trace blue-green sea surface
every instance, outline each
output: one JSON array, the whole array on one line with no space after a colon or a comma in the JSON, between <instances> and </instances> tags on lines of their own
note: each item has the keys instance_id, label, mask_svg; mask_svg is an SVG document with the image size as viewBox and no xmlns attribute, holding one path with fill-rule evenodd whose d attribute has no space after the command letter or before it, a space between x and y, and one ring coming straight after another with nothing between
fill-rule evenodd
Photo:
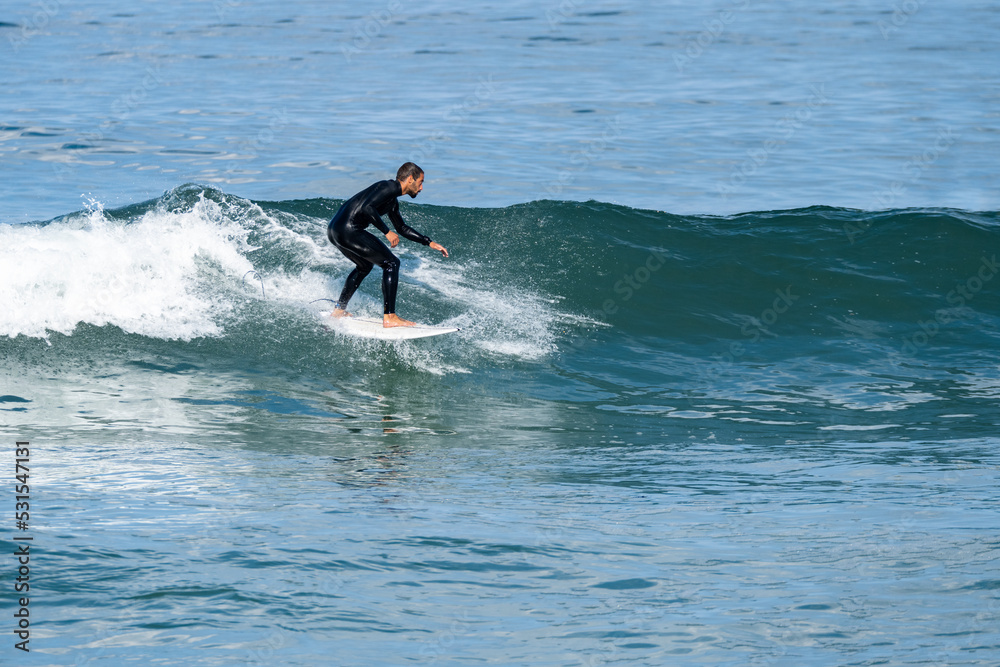
<instances>
[{"instance_id":1,"label":"blue-green sea surface","mask_svg":"<svg viewBox=\"0 0 1000 667\"><path fill-rule=\"evenodd\" d=\"M794 2L573 0L449 3L187 0L172 3L45 0L0 8L0 488L0 665L574 666L622 665L732 667L1000 665L998 261L999 7L983 0ZM450 258L403 241L399 314L420 322L458 326L459 334L397 344L348 338L324 317L352 267L327 241L326 224L342 202L411 159L427 170L424 192L400 204L407 223L450 249ZM16 524L16 441L29 441L30 519ZM377 271L350 302L360 316L382 311ZM14 537L30 537L30 591L15 591L19 570ZM29 596L30 653L17 649L21 593Z\"/></svg>"},{"instance_id":2,"label":"blue-green sea surface","mask_svg":"<svg viewBox=\"0 0 1000 667\"><path fill-rule=\"evenodd\" d=\"M934 209L869 213L824 207L723 217L679 216L606 204L539 202L489 210L403 204L403 213L417 229L450 241L450 259L413 244L402 246L401 314L462 327L459 334L398 344L348 338L320 315L352 266L325 241L325 222L340 200L254 201L187 185L155 200L123 209L82 211L45 223L2 227L5 266L21 262L3 283L2 412L4 438L31 442L32 653L17 664L374 664L989 665L998 657L997 442L997 214ZM361 315L378 313L378 281L368 280L351 304ZM61 272L43 270L52 255L61 257Z\"/></svg>"}]
</instances>

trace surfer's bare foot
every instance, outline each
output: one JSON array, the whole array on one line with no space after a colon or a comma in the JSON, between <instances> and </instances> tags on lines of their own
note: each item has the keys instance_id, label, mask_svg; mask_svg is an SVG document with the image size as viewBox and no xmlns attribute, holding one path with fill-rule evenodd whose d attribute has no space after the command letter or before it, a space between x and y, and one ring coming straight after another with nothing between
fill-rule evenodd
<instances>
[{"instance_id":1,"label":"surfer's bare foot","mask_svg":"<svg viewBox=\"0 0 1000 667\"><path fill-rule=\"evenodd\" d=\"M394 313L392 314L385 314L383 318L383 326L386 328L404 326L415 326L414 322L403 319Z\"/></svg>"},{"instance_id":2,"label":"surfer's bare foot","mask_svg":"<svg viewBox=\"0 0 1000 667\"><path fill-rule=\"evenodd\" d=\"M335 308L331 313L331 317L339 318L342 317L349 317L353 315L345 310L339 308Z\"/></svg>"}]
</instances>

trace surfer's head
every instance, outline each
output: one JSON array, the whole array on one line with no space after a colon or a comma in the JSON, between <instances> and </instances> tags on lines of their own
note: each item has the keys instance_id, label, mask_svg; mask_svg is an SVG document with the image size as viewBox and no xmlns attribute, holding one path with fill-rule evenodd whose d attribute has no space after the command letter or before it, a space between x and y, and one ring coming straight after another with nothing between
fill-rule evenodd
<instances>
[{"instance_id":1,"label":"surfer's head","mask_svg":"<svg viewBox=\"0 0 1000 667\"><path fill-rule=\"evenodd\" d=\"M422 169L414 163L410 162L406 162L397 171L396 179L400 184L402 190L402 194L406 194L414 199L421 190L424 179L424 173Z\"/></svg>"}]
</instances>

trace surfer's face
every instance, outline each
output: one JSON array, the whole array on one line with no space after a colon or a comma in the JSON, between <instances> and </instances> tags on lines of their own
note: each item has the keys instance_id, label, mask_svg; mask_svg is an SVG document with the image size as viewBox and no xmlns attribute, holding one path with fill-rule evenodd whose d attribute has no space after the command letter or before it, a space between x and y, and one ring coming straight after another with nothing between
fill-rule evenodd
<instances>
[{"instance_id":1,"label":"surfer's face","mask_svg":"<svg viewBox=\"0 0 1000 667\"><path fill-rule=\"evenodd\" d=\"M422 189L424 179L424 175L422 173L418 178L414 179L410 177L401 184L403 193L408 195L412 198L415 198Z\"/></svg>"}]
</instances>

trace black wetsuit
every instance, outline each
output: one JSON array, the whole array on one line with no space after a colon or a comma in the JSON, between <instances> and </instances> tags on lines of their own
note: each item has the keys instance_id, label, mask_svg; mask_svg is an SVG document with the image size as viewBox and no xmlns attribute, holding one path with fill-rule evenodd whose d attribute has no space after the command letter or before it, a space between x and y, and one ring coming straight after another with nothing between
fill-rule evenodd
<instances>
[{"instance_id":1,"label":"black wetsuit","mask_svg":"<svg viewBox=\"0 0 1000 667\"><path fill-rule=\"evenodd\" d=\"M382 288L385 314L394 314L398 279L399 261L384 243L365 229L372 224L384 234L390 231L380 216L387 213L397 233L401 236L424 245L429 245L432 240L407 226L401 217L397 198L402 195L402 189L398 181L391 179L375 183L346 201L331 220L328 229L328 239L357 266L348 276L336 307L343 309L375 264L383 268Z\"/></svg>"}]
</instances>

